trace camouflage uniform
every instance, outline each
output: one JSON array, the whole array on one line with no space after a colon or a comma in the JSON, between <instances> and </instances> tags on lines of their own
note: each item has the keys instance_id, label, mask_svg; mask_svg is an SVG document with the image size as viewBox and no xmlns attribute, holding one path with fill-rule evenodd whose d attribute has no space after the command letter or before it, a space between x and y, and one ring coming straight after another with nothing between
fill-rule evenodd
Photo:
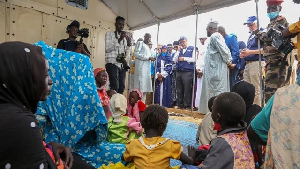
<instances>
[{"instance_id":1,"label":"camouflage uniform","mask_svg":"<svg viewBox=\"0 0 300 169\"><path fill-rule=\"evenodd\" d=\"M271 28L279 30L278 26L281 26L288 27L288 23L285 18L286 17L280 16L279 16L274 20L269 23L265 32L259 32L259 39L264 42L263 45L264 56L267 63L266 66L265 88L265 104L269 100L276 91L276 90L284 85L285 76L286 72L286 65L284 68L282 72L283 72L279 79L279 76L278 78L280 68L281 66L281 60L283 59L284 55L283 53L279 51L274 47L272 45L272 40L268 37L266 32Z\"/></svg>"}]
</instances>

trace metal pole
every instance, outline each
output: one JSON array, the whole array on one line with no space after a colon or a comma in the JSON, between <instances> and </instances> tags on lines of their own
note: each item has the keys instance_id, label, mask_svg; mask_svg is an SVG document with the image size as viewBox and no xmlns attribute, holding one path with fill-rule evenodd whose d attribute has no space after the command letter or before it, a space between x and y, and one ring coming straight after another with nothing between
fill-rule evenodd
<instances>
[{"instance_id":1,"label":"metal pole","mask_svg":"<svg viewBox=\"0 0 300 169\"><path fill-rule=\"evenodd\" d=\"M261 93L260 91L261 95L261 107L264 107L264 88L263 84L262 71L261 56L261 47L260 40L258 40L258 44L259 56L259 63L260 79L260 87ZM260 29L259 23L258 8L258 0L255 0L256 5L256 9L257 23L257 28Z\"/></svg>"},{"instance_id":2,"label":"metal pole","mask_svg":"<svg viewBox=\"0 0 300 169\"><path fill-rule=\"evenodd\" d=\"M154 102L152 102L154 105L155 91L155 87L156 79L155 79L157 71L157 62L158 52L158 48L157 48L156 52L156 56L155 65L154 64L155 68L155 71L153 79L154 79L154 84L152 85L155 85L151 87L153 87L153 100L152 101ZM160 26L160 22L158 19L158 23L157 26L158 24L157 35L157 46L158 46L159 34Z\"/></svg>"},{"instance_id":3,"label":"metal pole","mask_svg":"<svg viewBox=\"0 0 300 169\"><path fill-rule=\"evenodd\" d=\"M195 62L194 66L193 81L192 88L193 86L192 92L192 96L191 111L191 115L193 118L193 105L195 97L194 98L195 86L195 79L196 73L195 75L196 70L196 66L197 54L196 45L197 47L197 40L198 42L197 38L198 22L198 14L199 10L197 6L195 10L196 18L196 25L195 29L196 27L195 36L195 44L194 48L195 56L194 64Z\"/></svg>"},{"instance_id":4,"label":"metal pole","mask_svg":"<svg viewBox=\"0 0 300 169\"><path fill-rule=\"evenodd\" d=\"M131 32L126 33L131 35L130 36L130 37L132 41L131 42L130 50L129 61L130 68L128 72L129 77L128 80L127 87L128 85L127 89L128 87L127 92L127 99L129 96L131 84L132 76L134 76L134 74L131 74L131 70L132 64L131 65L132 59L132 51L133 53L132 49L133 41L133 37Z\"/></svg>"}]
</instances>

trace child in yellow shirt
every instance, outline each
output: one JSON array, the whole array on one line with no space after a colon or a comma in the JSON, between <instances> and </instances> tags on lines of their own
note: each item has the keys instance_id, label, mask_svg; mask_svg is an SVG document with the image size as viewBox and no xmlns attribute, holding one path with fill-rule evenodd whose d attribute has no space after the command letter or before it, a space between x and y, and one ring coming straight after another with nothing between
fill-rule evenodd
<instances>
[{"instance_id":1,"label":"child in yellow shirt","mask_svg":"<svg viewBox=\"0 0 300 169\"><path fill-rule=\"evenodd\" d=\"M145 131L145 137L141 137L130 141L126 144L126 150L122 156L122 160L129 162L134 162L135 168L138 169L144 169L148 168L155 169L170 169L170 160L171 158L180 160L182 163L191 165L194 164L194 160L182 152L180 142L161 137L166 129L168 121L168 114L167 110L163 107L158 105L151 105L147 107L141 117L141 122L143 127Z\"/></svg>"}]
</instances>

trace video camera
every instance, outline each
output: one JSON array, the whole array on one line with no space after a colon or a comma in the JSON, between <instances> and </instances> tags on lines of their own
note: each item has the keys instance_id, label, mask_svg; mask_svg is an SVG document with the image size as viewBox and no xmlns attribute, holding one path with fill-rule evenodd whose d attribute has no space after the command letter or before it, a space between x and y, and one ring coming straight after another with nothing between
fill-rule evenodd
<instances>
[{"instance_id":1,"label":"video camera","mask_svg":"<svg viewBox=\"0 0 300 169\"><path fill-rule=\"evenodd\" d=\"M89 36L89 29L85 28L83 28L77 31L77 35L81 37L80 39L80 43L82 44L83 38L88 38Z\"/></svg>"},{"instance_id":2,"label":"video camera","mask_svg":"<svg viewBox=\"0 0 300 169\"><path fill-rule=\"evenodd\" d=\"M278 50L282 52L286 55L290 53L294 48L294 45L291 40L292 36L284 38L282 32L280 30L284 30L284 27L282 26L278 26L279 30L273 28L269 29L267 33L267 35L272 41L272 46L273 46ZM294 36L296 35L292 35Z\"/></svg>"}]
</instances>

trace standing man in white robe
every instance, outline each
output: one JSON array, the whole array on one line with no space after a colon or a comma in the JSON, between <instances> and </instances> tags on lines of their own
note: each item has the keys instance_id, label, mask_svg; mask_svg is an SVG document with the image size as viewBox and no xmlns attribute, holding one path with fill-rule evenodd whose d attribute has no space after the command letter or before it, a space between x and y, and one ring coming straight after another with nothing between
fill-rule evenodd
<instances>
[{"instance_id":1,"label":"standing man in white robe","mask_svg":"<svg viewBox=\"0 0 300 169\"><path fill-rule=\"evenodd\" d=\"M195 100L195 107L198 108L199 108L201 94L202 86L202 78L204 66L204 62L205 54L207 49L208 41L206 36L203 36L199 38L200 42L199 51L199 55L196 62L197 79L196 83L197 83L196 95Z\"/></svg>"},{"instance_id":2,"label":"standing man in white robe","mask_svg":"<svg viewBox=\"0 0 300 169\"><path fill-rule=\"evenodd\" d=\"M205 57L204 73L203 74L202 88L200 101L199 112L206 115L209 111L208 106L208 101L211 97L216 96L224 92L230 92L229 75L229 70L234 68L236 64L232 64L232 59L230 51L225 42L225 40L221 34L217 32L218 22L214 21L210 21L206 29L207 31L207 35L210 39L207 49Z\"/></svg>"},{"instance_id":3,"label":"standing man in white robe","mask_svg":"<svg viewBox=\"0 0 300 169\"><path fill-rule=\"evenodd\" d=\"M144 41L138 41L135 47L134 55L136 59L135 62L134 88L139 90L143 93L143 97L142 100L145 104L146 94L148 92L152 92L151 72L151 61L155 61L155 58L151 57L151 51L148 45L151 40L151 35L147 32L144 37Z\"/></svg>"}]
</instances>

